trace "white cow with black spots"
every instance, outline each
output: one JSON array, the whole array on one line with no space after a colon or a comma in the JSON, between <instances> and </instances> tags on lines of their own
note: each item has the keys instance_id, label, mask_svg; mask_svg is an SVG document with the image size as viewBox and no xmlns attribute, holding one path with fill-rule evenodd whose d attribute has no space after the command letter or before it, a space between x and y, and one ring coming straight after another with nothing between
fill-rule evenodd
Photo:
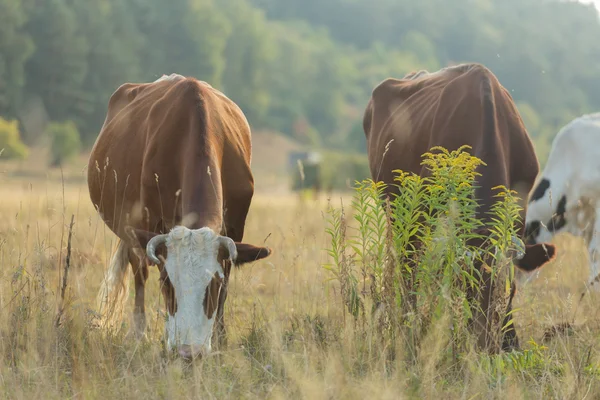
<instances>
[{"instance_id":1,"label":"white cow with black spots","mask_svg":"<svg viewBox=\"0 0 600 400\"><path fill-rule=\"evenodd\" d=\"M589 285L596 291L600 290L600 119L600 112L578 117L562 128L554 139L547 163L530 196L526 217L526 237L529 244L539 243L548 241L555 235L562 232L567 232L579 237L583 237L588 248L590 260L590 268Z\"/></svg>"}]
</instances>

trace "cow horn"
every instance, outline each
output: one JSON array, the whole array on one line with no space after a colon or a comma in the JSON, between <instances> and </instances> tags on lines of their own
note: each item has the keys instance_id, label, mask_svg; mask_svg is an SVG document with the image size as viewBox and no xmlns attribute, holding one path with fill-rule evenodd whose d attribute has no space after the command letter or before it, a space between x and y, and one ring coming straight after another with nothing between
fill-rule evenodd
<instances>
[{"instance_id":1,"label":"cow horn","mask_svg":"<svg viewBox=\"0 0 600 400\"><path fill-rule=\"evenodd\" d=\"M233 263L237 258L237 249L235 243L231 238L224 236L219 236L218 240L221 247L226 247L229 252L229 258Z\"/></svg>"},{"instance_id":2,"label":"cow horn","mask_svg":"<svg viewBox=\"0 0 600 400\"><path fill-rule=\"evenodd\" d=\"M155 253L158 246L166 241L168 235L166 234L162 234L154 237L149 241L148 242L146 248L146 252L148 257L153 263L158 264L160 263L160 260L157 258Z\"/></svg>"}]
</instances>

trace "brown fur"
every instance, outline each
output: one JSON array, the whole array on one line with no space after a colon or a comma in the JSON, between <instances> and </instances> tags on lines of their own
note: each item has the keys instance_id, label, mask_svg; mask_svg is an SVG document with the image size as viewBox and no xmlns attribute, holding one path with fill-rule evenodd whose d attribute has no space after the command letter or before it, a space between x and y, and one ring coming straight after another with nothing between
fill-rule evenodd
<instances>
[{"instance_id":1,"label":"brown fur","mask_svg":"<svg viewBox=\"0 0 600 400\"><path fill-rule=\"evenodd\" d=\"M246 218L254 191L254 179L250 168L251 154L251 132L245 116L236 104L207 83L191 78L180 77L176 79L140 84L127 83L120 86L111 96L105 121L90 156L88 168L88 181L90 196L107 226L121 239L133 247L144 249L149 239L159 233L166 233L176 225L181 224L191 229L207 227L234 240L238 249L238 264L266 257L270 254L270 249L240 243L243 237ZM141 259L131 251L129 259L135 276L135 308L137 313L144 314L144 286L148 275L145 251ZM227 255L220 254L220 259L225 265L225 277L219 299L217 330L224 334L223 309L231 263L223 259ZM162 265L160 266L162 289L168 311L173 314L176 310L174 290ZM156 253L166 258L166 250L162 245Z\"/></svg>"},{"instance_id":2,"label":"brown fur","mask_svg":"<svg viewBox=\"0 0 600 400\"><path fill-rule=\"evenodd\" d=\"M510 94L499 82L492 72L480 64L464 64L446 68L431 74L423 71L409 74L403 79L387 79L375 88L364 115L363 125L366 136L370 169L374 180L393 185L393 170L399 169L425 176L430 172L421 164L423 154L435 146L442 146L451 151L465 145L472 146L471 154L483 160L488 165L478 168L476 196L479 201L478 216L483 221L490 219L488 213L495 201L493 188L502 185L517 191L522 199L526 199L539 172L539 165L532 143ZM527 246L524 259L516 262L517 266L529 271L539 268L555 256L555 247L549 244L541 244L537 246ZM479 325L479 346L490 349L495 347L490 341L489 323L478 319L474 324ZM489 322L493 306L489 301L493 288L489 284L489 274L484 273L483 308L486 313L485 319ZM513 329L505 337L504 348L518 347L518 340ZM518 228L520 236L525 236L522 221ZM389 186L388 194L396 190L396 186ZM507 308L511 310L512 294ZM521 205L527 208L524 200ZM525 208L521 216L525 216Z\"/></svg>"},{"instance_id":3,"label":"brown fur","mask_svg":"<svg viewBox=\"0 0 600 400\"><path fill-rule=\"evenodd\" d=\"M211 282L207 287L205 293L203 304L204 309L205 313L210 320L214 313L217 308L219 291L221 286L222 281L219 275L216 273L213 278Z\"/></svg>"}]
</instances>

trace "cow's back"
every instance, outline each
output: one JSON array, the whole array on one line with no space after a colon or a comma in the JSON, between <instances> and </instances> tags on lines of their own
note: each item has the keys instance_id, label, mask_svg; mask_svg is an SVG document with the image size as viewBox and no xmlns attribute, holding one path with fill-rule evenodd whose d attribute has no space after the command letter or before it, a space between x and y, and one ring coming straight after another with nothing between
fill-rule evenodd
<instances>
[{"instance_id":1,"label":"cow's back","mask_svg":"<svg viewBox=\"0 0 600 400\"><path fill-rule=\"evenodd\" d=\"M109 228L124 239L123 227L128 225L156 231L158 221L171 227L181 221L182 188L186 183L190 192L190 179L211 173L220 179L213 184L221 189L223 179L233 179L231 171L241 171L248 175L251 154L249 126L241 110L229 99L206 83L191 78L177 77L142 84L124 84L113 93L109 102L106 119L90 155L88 167L88 182L92 203L97 206ZM223 159L227 159L231 167L222 169ZM244 174L241 179L249 180Z\"/></svg>"},{"instance_id":2,"label":"cow's back","mask_svg":"<svg viewBox=\"0 0 600 400\"><path fill-rule=\"evenodd\" d=\"M484 161L488 165L478 170L482 175L477 183L482 187L476 196L489 206L491 202L491 188L502 185L515 189L524 199L531 188L540 169L531 142L511 97L508 92L488 69L478 64L464 64L458 66L446 68L431 74L425 73L412 74L404 79L388 79L375 88L364 115L364 126L367 142L370 167L373 179L383 181L389 184L393 182L393 170L400 169L424 176L429 172L421 164L423 154L435 146L442 146L452 151L463 145L471 146L471 153Z\"/></svg>"}]
</instances>

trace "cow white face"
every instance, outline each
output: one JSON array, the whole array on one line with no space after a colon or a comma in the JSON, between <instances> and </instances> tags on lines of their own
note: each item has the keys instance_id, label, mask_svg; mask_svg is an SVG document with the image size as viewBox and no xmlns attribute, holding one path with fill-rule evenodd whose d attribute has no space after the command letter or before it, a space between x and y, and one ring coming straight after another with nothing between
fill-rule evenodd
<instances>
[{"instance_id":1,"label":"cow white face","mask_svg":"<svg viewBox=\"0 0 600 400\"><path fill-rule=\"evenodd\" d=\"M225 277L222 266L218 260L218 253L221 245L220 236L216 234L209 228L204 228L193 230L180 226L173 229L166 238L167 258L164 267L174 288L177 307L174 315L169 314L165 329L169 347L178 348L181 355L185 357L195 356L199 354L208 354L211 350L211 340L218 301L218 295ZM232 240L230 258L235 259L238 255Z\"/></svg>"},{"instance_id":2,"label":"cow white face","mask_svg":"<svg viewBox=\"0 0 600 400\"><path fill-rule=\"evenodd\" d=\"M176 226L167 234L157 235L153 233L136 229L130 230L137 238L141 245L146 245L146 253L150 261L157 265L162 265L161 278L163 282L162 290L168 312L165 330L168 347L177 349L180 355L186 358L192 358L207 354L211 351L211 341L219 304L219 294L223 284L226 284L226 278L222 263L223 256L238 265L264 258L271 254L271 249L264 247L258 247L248 244L235 242L230 238L216 234L211 228L189 229L183 226ZM163 262L156 257L160 247L160 254L167 254ZM218 256L222 249L221 258Z\"/></svg>"}]
</instances>

